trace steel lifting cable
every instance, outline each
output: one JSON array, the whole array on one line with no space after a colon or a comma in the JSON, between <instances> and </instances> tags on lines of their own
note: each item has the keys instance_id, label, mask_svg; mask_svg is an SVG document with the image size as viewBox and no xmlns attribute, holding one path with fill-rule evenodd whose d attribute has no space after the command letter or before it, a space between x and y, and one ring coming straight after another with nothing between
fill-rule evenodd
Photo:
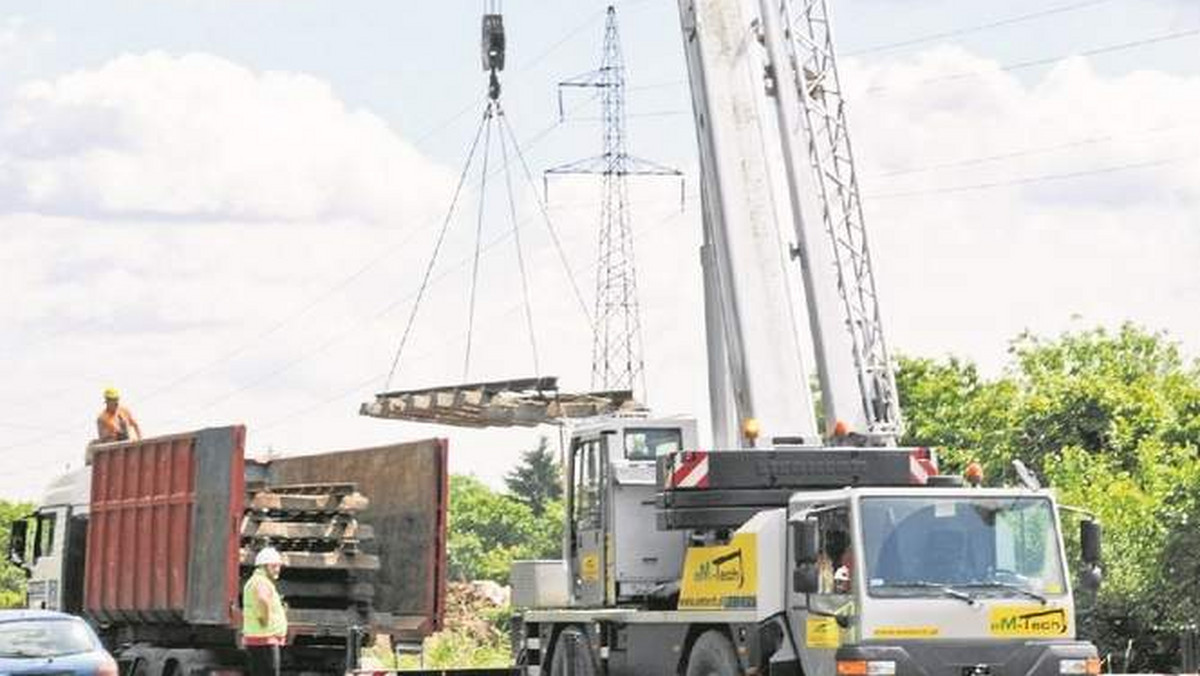
<instances>
[{"instance_id":1,"label":"steel lifting cable","mask_svg":"<svg viewBox=\"0 0 1200 676\"><path fill-rule=\"evenodd\" d=\"M477 214L476 235L470 289L467 328L463 372L463 382L468 380L473 333L473 329L476 301L477 285L487 184L491 134L494 121L496 102L493 100L488 102L485 112L485 131L480 183L480 189Z\"/></svg>"},{"instance_id":2,"label":"steel lifting cable","mask_svg":"<svg viewBox=\"0 0 1200 676\"><path fill-rule=\"evenodd\" d=\"M500 142L503 164L503 169L513 229L517 259L522 289L526 320L530 340L535 376L540 378L541 374L536 336L534 325L525 263L520 234L520 225L517 214L512 184L508 147L505 136L501 129ZM502 121L504 118L504 110L497 104L497 115Z\"/></svg>"},{"instance_id":3,"label":"steel lifting cable","mask_svg":"<svg viewBox=\"0 0 1200 676\"><path fill-rule=\"evenodd\" d=\"M512 142L527 181L533 193L541 215L550 234L558 255L566 273L574 295L587 322L590 331L594 329L593 319L577 283L574 273L566 256L560 240L551 220L546 205L538 195L537 186L533 178L526 159L518 143L514 132L506 117L500 117L500 123L509 136Z\"/></svg>"},{"instance_id":4,"label":"steel lifting cable","mask_svg":"<svg viewBox=\"0 0 1200 676\"><path fill-rule=\"evenodd\" d=\"M428 286L432 272L453 216L481 137L486 126L490 127L490 106L481 121L471 144L450 204L431 255L424 272L421 284L395 354L383 390L389 390L416 318L420 305Z\"/></svg>"}]
</instances>

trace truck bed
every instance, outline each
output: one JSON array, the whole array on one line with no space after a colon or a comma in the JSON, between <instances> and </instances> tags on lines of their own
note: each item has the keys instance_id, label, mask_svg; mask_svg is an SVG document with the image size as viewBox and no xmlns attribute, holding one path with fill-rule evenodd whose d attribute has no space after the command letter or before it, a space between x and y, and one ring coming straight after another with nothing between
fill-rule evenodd
<instances>
[{"instance_id":1,"label":"truck bed","mask_svg":"<svg viewBox=\"0 0 1200 676\"><path fill-rule=\"evenodd\" d=\"M263 463L245 460L245 427L229 426L123 443L101 445L93 449L83 612L102 625L116 628L128 639L184 635L179 630L228 639L241 622L238 607L243 552L239 552L248 488L324 484L350 484L370 502L356 514L371 535L361 559L379 561L366 589L355 579L343 585L370 604L369 616L356 615L362 608L299 609L289 613L294 629L310 635L334 635L351 623L407 641L417 641L440 628L444 609L446 514L448 499L447 444L439 439L272 459Z\"/></svg>"}]
</instances>

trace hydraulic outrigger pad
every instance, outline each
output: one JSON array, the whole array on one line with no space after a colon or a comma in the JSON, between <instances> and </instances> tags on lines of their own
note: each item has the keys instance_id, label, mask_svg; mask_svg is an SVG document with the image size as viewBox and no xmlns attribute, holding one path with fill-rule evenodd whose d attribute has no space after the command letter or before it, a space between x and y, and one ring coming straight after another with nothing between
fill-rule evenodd
<instances>
[{"instance_id":1,"label":"hydraulic outrigger pad","mask_svg":"<svg viewBox=\"0 0 1200 676\"><path fill-rule=\"evenodd\" d=\"M556 377L538 377L381 393L376 395L375 400L361 404L360 414L365 416L476 428L489 427L530 427L542 424L560 424L567 420L635 410L637 405L629 391L602 392L573 394L559 392Z\"/></svg>"}]
</instances>

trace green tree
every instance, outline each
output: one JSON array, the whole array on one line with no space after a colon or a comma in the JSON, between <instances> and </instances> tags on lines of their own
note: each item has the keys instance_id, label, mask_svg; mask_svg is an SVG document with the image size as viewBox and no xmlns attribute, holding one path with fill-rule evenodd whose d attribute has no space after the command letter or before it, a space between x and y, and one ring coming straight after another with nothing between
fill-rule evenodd
<instances>
[{"instance_id":1,"label":"green tree","mask_svg":"<svg viewBox=\"0 0 1200 676\"><path fill-rule=\"evenodd\" d=\"M562 497L562 468L555 454L550 448L546 436L541 436L537 448L523 452L520 463L504 479L508 492L522 502L528 505L536 516L542 516L548 504Z\"/></svg>"},{"instance_id":2,"label":"green tree","mask_svg":"<svg viewBox=\"0 0 1200 676\"><path fill-rule=\"evenodd\" d=\"M1152 632L1196 622L1200 603L1197 556L1200 540L1191 527L1200 517L1200 466L1197 445L1200 441L1200 370L1184 361L1177 345L1165 336L1127 324L1114 333L1101 329L1068 333L1051 340L1022 334L1010 346L1011 362L1001 377L984 379L973 365L959 360L901 359L897 380L908 425L904 443L940 446L948 470L961 470L966 459L980 459L990 483L1012 482L1011 460L1022 459L1056 489L1062 501L1094 512L1105 526L1105 583L1098 596L1082 602L1082 628L1106 652L1120 653L1133 640L1136 660L1122 669L1164 671L1171 666L1148 647L1159 641ZM1078 559L1073 529L1067 529L1072 559Z\"/></svg>"},{"instance_id":3,"label":"green tree","mask_svg":"<svg viewBox=\"0 0 1200 676\"><path fill-rule=\"evenodd\" d=\"M511 562L516 559L555 558L560 557L562 530L562 502L557 500L546 504L541 515L535 514L530 506L510 495L494 491L473 476L455 475L451 477L448 552L450 576L458 580L490 579L507 585Z\"/></svg>"},{"instance_id":4,"label":"green tree","mask_svg":"<svg viewBox=\"0 0 1200 676\"><path fill-rule=\"evenodd\" d=\"M26 516L33 511L32 505L25 503L17 503L4 500L0 500L0 557L5 557L0 563L0 608L9 608L18 607L23 604L25 596L25 574L21 569L7 561L10 528L13 521Z\"/></svg>"}]
</instances>

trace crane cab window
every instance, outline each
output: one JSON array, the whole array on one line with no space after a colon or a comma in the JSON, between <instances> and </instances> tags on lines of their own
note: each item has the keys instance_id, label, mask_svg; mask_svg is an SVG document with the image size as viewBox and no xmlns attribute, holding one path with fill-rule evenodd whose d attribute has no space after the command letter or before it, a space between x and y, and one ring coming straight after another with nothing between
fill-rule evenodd
<instances>
[{"instance_id":1,"label":"crane cab window","mask_svg":"<svg viewBox=\"0 0 1200 676\"><path fill-rule=\"evenodd\" d=\"M682 450L682 431L678 428L631 428L624 431L624 458L628 460L655 460L659 455Z\"/></svg>"},{"instance_id":2,"label":"crane cab window","mask_svg":"<svg viewBox=\"0 0 1200 676\"><path fill-rule=\"evenodd\" d=\"M604 466L601 442L598 438L577 443L573 449L572 465L574 490L574 521L579 530L599 529L602 525L602 508L601 495Z\"/></svg>"}]
</instances>

